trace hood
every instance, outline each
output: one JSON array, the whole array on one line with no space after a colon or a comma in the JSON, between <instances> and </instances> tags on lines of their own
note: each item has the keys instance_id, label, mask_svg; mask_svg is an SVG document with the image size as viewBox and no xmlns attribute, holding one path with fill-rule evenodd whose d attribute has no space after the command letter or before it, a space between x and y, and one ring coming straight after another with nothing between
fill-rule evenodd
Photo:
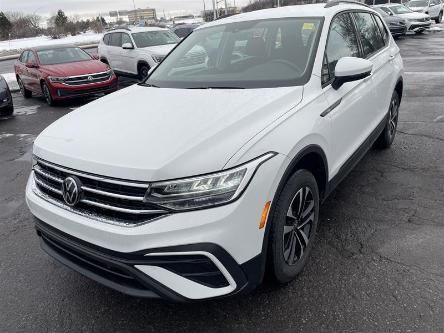
<instances>
[{"instance_id":1,"label":"hood","mask_svg":"<svg viewBox=\"0 0 444 333\"><path fill-rule=\"evenodd\" d=\"M426 7L407 7L410 9L415 12L422 12L426 10L428 8Z\"/></svg>"},{"instance_id":2,"label":"hood","mask_svg":"<svg viewBox=\"0 0 444 333\"><path fill-rule=\"evenodd\" d=\"M400 23L404 23L405 25L405 19L399 17L393 16L388 16L384 17L384 19L385 22L390 24L391 23L395 23L399 24Z\"/></svg>"},{"instance_id":3,"label":"hood","mask_svg":"<svg viewBox=\"0 0 444 333\"><path fill-rule=\"evenodd\" d=\"M430 18L429 15L422 13L412 12L414 13L410 13L400 14L398 16L405 19L428 19Z\"/></svg>"},{"instance_id":4,"label":"hood","mask_svg":"<svg viewBox=\"0 0 444 333\"><path fill-rule=\"evenodd\" d=\"M294 87L259 89L182 89L154 88L135 85L102 98L80 108L55 122L42 132L35 141L34 152L37 156L57 164L83 171L106 176L139 181L152 181L192 176L221 170L232 155L240 149L245 143L269 124L296 105L302 100L303 87Z\"/></svg>"},{"instance_id":5,"label":"hood","mask_svg":"<svg viewBox=\"0 0 444 333\"><path fill-rule=\"evenodd\" d=\"M73 76L91 74L107 71L109 68L109 66L97 60L93 60L82 61L70 63L50 65L41 65L40 68L41 70L49 75L58 76L62 77L65 76Z\"/></svg>"},{"instance_id":6,"label":"hood","mask_svg":"<svg viewBox=\"0 0 444 333\"><path fill-rule=\"evenodd\" d=\"M151 53L154 54L164 56L168 54L177 44L167 44L168 45L149 46L151 47L140 48L140 50L146 51Z\"/></svg>"}]
</instances>

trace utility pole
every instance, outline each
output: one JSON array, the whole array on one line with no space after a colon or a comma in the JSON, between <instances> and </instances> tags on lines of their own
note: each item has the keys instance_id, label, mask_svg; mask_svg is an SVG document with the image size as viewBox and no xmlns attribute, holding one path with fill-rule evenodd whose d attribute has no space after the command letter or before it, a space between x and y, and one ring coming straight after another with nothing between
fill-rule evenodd
<instances>
[{"instance_id":1,"label":"utility pole","mask_svg":"<svg viewBox=\"0 0 444 333\"><path fill-rule=\"evenodd\" d=\"M277 7L280 7L280 0L277 0Z\"/></svg>"},{"instance_id":2,"label":"utility pole","mask_svg":"<svg viewBox=\"0 0 444 333\"><path fill-rule=\"evenodd\" d=\"M228 15L228 11L227 0L225 0L225 15Z\"/></svg>"},{"instance_id":3,"label":"utility pole","mask_svg":"<svg viewBox=\"0 0 444 333\"><path fill-rule=\"evenodd\" d=\"M212 0L213 6L213 19L216 20L217 20L217 13L216 4L216 0Z\"/></svg>"}]
</instances>

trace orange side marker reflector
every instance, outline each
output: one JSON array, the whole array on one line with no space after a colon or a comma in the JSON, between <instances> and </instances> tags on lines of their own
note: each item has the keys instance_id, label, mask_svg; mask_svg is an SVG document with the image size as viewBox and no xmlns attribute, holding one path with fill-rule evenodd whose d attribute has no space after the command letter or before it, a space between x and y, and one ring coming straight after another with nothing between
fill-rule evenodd
<instances>
[{"instance_id":1,"label":"orange side marker reflector","mask_svg":"<svg viewBox=\"0 0 444 333\"><path fill-rule=\"evenodd\" d=\"M259 229L261 229L265 227L269 211L271 203L271 201L268 201L265 205L264 210L263 210L259 226Z\"/></svg>"}]
</instances>

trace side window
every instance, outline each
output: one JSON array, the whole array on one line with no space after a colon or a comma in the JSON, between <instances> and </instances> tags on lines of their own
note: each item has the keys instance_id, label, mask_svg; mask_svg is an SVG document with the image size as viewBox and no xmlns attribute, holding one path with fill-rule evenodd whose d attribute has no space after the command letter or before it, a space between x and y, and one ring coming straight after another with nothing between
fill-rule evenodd
<instances>
[{"instance_id":1,"label":"side window","mask_svg":"<svg viewBox=\"0 0 444 333\"><path fill-rule=\"evenodd\" d=\"M340 14L334 18L331 24L327 42L326 52L322 72L322 83L325 84L334 78L334 71L337 63L340 58L348 56L353 57L359 57L359 50L357 37L352 20L349 14Z\"/></svg>"},{"instance_id":2,"label":"side window","mask_svg":"<svg viewBox=\"0 0 444 333\"><path fill-rule=\"evenodd\" d=\"M34 53L31 51L28 52L28 57L26 62L29 63L36 63L36 61Z\"/></svg>"},{"instance_id":3,"label":"side window","mask_svg":"<svg viewBox=\"0 0 444 333\"><path fill-rule=\"evenodd\" d=\"M392 15L392 13L388 8L384 7L380 7L380 9L387 13L388 15Z\"/></svg>"},{"instance_id":4,"label":"side window","mask_svg":"<svg viewBox=\"0 0 444 333\"><path fill-rule=\"evenodd\" d=\"M121 47L122 43L122 33L114 33L110 34L110 44L108 45L112 46Z\"/></svg>"},{"instance_id":5,"label":"side window","mask_svg":"<svg viewBox=\"0 0 444 333\"><path fill-rule=\"evenodd\" d=\"M26 62L28 55L29 51L24 51L20 57L20 59L19 59L22 63L26 63Z\"/></svg>"},{"instance_id":6,"label":"side window","mask_svg":"<svg viewBox=\"0 0 444 333\"><path fill-rule=\"evenodd\" d=\"M121 46L126 43L128 43L133 44L131 38L128 34L124 33L122 33L122 37Z\"/></svg>"},{"instance_id":7,"label":"side window","mask_svg":"<svg viewBox=\"0 0 444 333\"><path fill-rule=\"evenodd\" d=\"M361 42L363 49L363 57L366 58L379 51L385 45L381 34L372 17L372 14L368 13L360 12L362 13L355 13L356 22L357 30L360 32Z\"/></svg>"},{"instance_id":8,"label":"side window","mask_svg":"<svg viewBox=\"0 0 444 333\"><path fill-rule=\"evenodd\" d=\"M384 44L385 45L387 45L389 41L390 36L388 31L387 30L380 17L376 15L373 16L378 26L383 38Z\"/></svg>"},{"instance_id":9,"label":"side window","mask_svg":"<svg viewBox=\"0 0 444 333\"><path fill-rule=\"evenodd\" d=\"M109 45L110 39L110 34L107 34L103 37L103 41L105 45Z\"/></svg>"}]
</instances>

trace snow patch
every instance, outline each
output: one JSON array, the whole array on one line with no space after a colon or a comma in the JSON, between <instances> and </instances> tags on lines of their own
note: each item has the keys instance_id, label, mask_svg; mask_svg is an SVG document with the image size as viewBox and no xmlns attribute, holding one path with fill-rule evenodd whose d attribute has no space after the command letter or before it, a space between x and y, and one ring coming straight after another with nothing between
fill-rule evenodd
<instances>
[{"instance_id":1,"label":"snow patch","mask_svg":"<svg viewBox=\"0 0 444 333\"><path fill-rule=\"evenodd\" d=\"M8 133L3 133L1 134L0 135L0 140L10 137L14 136L14 134Z\"/></svg>"},{"instance_id":2,"label":"snow patch","mask_svg":"<svg viewBox=\"0 0 444 333\"><path fill-rule=\"evenodd\" d=\"M32 106L25 106L17 107L14 109L14 113L16 116L29 115L36 114L39 107L38 105L34 105Z\"/></svg>"},{"instance_id":3,"label":"snow patch","mask_svg":"<svg viewBox=\"0 0 444 333\"><path fill-rule=\"evenodd\" d=\"M28 38L16 39L10 40L0 41L0 51L10 51L15 50L19 51L23 49L32 47L41 46L48 46L66 44L75 44L79 45L96 44L99 42L103 35L104 34L93 33L95 32L88 32L74 36L68 36L63 38L57 39L53 39L47 36L43 36Z\"/></svg>"}]
</instances>

